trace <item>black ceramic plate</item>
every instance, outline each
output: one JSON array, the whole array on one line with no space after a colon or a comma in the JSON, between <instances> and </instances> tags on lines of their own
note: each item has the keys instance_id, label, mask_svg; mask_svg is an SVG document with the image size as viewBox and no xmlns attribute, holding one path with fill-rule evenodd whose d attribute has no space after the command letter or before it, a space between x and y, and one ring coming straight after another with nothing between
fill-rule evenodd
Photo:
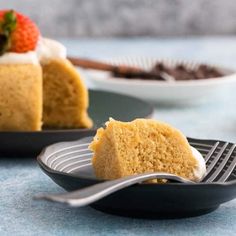
<instances>
[{"instance_id":1,"label":"black ceramic plate","mask_svg":"<svg viewBox=\"0 0 236 236\"><path fill-rule=\"evenodd\" d=\"M90 135L92 131L87 129L65 129L61 130L46 130L35 132L0 132L0 156L36 156L42 149L44 147L53 143L62 141L71 140L76 140L83 137ZM130 121L138 117L143 118L151 116L153 112L153 107L147 103L139 99L124 95L109 92L90 90L89 95L90 100L89 113L94 122L94 129L103 125L105 121L112 117L119 120L126 121Z\"/></svg>"},{"instance_id":2,"label":"black ceramic plate","mask_svg":"<svg viewBox=\"0 0 236 236\"><path fill-rule=\"evenodd\" d=\"M234 144L221 141L207 140L201 140L189 138L189 143L199 151L205 159L207 166L207 175L200 183L194 184L169 183L165 184L138 184L127 188L102 199L91 205L93 207L99 210L110 213L134 217L163 218L175 218L200 215L213 211L221 204L235 198L236 196L236 152ZM101 181L95 177L91 163L91 159L92 153L87 149L88 145L91 141L92 137L87 137L77 141L60 143L52 145L43 150L38 157L38 162L43 171L59 185L69 191L95 184ZM212 153L211 157L207 158L208 152Z\"/></svg>"}]
</instances>

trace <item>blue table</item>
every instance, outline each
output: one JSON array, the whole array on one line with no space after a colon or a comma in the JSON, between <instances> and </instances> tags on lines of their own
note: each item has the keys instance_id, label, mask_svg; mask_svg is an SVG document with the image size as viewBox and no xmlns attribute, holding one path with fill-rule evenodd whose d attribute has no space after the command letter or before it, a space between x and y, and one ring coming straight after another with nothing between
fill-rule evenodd
<instances>
[{"instance_id":1,"label":"blue table","mask_svg":"<svg viewBox=\"0 0 236 236\"><path fill-rule=\"evenodd\" d=\"M1 182L0 201L0 235L124 235L199 235L203 236L208 235L236 235L236 200L224 204L217 210L207 215L193 218L177 220L151 220L131 219L108 215L87 207L76 209L71 209L60 205L56 205L45 202L37 202L31 199L36 194L44 192L60 192L64 191L43 174L37 165L35 158L8 158L0 157L0 178ZM70 55L99 58L106 57L127 55L139 55L180 58L202 60L236 68L236 38L200 38L178 39L140 39L135 39L75 40L64 39L60 40L67 46ZM236 94L233 87L230 92L222 94L207 104L199 106L179 108L157 107L155 111L154 117L168 122L179 128L187 135L192 137L221 139L236 142Z\"/></svg>"}]
</instances>

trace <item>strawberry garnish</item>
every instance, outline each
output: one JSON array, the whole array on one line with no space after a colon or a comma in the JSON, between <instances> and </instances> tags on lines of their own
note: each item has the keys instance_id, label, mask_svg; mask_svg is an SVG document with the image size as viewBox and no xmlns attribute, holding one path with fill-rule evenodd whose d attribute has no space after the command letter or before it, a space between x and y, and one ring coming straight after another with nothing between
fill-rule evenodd
<instances>
[{"instance_id":1,"label":"strawberry garnish","mask_svg":"<svg viewBox=\"0 0 236 236\"><path fill-rule=\"evenodd\" d=\"M40 33L38 28L34 22L30 20L30 18L12 10L6 10L4 11L0 11L0 55L1 55L6 52L10 52L23 53L30 51L35 50L35 49L37 45Z\"/></svg>"}]
</instances>

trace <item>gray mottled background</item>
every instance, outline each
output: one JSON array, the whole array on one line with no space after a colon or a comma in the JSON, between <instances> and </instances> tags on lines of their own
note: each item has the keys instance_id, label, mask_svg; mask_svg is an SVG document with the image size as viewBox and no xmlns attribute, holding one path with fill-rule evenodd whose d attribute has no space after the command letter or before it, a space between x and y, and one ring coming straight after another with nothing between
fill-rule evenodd
<instances>
[{"instance_id":1,"label":"gray mottled background","mask_svg":"<svg viewBox=\"0 0 236 236\"><path fill-rule=\"evenodd\" d=\"M44 35L56 37L81 37L138 36L174 36L203 35L232 34L236 34L236 0L0 0L0 8L13 8L25 13L38 23Z\"/></svg>"}]
</instances>

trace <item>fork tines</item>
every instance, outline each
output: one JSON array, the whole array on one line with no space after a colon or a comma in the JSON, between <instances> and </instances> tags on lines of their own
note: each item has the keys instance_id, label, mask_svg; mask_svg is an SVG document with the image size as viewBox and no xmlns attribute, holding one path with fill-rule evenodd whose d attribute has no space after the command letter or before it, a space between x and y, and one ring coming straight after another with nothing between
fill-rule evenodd
<instances>
[{"instance_id":1,"label":"fork tines","mask_svg":"<svg viewBox=\"0 0 236 236\"><path fill-rule=\"evenodd\" d=\"M205 159L207 166L207 174L203 180L201 181L209 183L214 182L226 182L227 180L233 172L236 166L236 157L234 157L234 153L236 145L236 144L231 144L226 142L224 143L220 142L216 142L214 145L205 157Z\"/></svg>"}]
</instances>

